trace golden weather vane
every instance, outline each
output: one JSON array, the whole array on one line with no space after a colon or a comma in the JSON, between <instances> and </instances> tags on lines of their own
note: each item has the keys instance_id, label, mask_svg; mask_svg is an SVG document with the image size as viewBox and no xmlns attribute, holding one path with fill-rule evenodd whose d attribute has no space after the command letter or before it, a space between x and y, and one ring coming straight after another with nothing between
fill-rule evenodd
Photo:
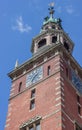
<instances>
[{"instance_id":1,"label":"golden weather vane","mask_svg":"<svg viewBox=\"0 0 82 130\"><path fill-rule=\"evenodd\" d=\"M48 10L49 8L50 17L53 18L53 15L55 11L54 12L54 7L55 3L53 2L52 1L49 5L49 6Z\"/></svg>"}]
</instances>

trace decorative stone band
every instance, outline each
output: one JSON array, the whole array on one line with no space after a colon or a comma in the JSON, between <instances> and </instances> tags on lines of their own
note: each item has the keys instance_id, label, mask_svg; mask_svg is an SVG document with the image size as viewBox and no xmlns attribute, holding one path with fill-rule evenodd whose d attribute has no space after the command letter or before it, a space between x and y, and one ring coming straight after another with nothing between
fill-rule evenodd
<instances>
[{"instance_id":1,"label":"decorative stone band","mask_svg":"<svg viewBox=\"0 0 82 130\"><path fill-rule=\"evenodd\" d=\"M36 117L32 118L26 122L21 125L20 128L21 129L30 125L40 120L41 120L42 117L40 116L34 116Z\"/></svg>"}]
</instances>

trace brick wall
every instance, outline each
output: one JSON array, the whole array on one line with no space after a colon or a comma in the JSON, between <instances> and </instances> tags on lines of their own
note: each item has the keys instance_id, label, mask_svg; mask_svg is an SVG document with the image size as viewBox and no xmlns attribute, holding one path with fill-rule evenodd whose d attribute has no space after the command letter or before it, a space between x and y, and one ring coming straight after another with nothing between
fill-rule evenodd
<instances>
[{"instance_id":1,"label":"brick wall","mask_svg":"<svg viewBox=\"0 0 82 130\"><path fill-rule=\"evenodd\" d=\"M74 128L74 121L77 120L80 124L82 121L81 117L79 117L77 110L77 109L76 90L75 90L70 82L70 71L69 70L69 76L69 77L66 77L66 68L69 68L69 69L70 70L70 66L62 59L60 55L58 55L54 57L49 59L43 63L43 68L44 75L42 80L34 85L33 85L28 88L26 88L26 78L27 74L24 75L17 79L18 80L13 81L11 90L9 104L8 109L8 113L5 128L5 130L19 130L20 125L25 122L34 117L37 115L41 116L42 117L41 124L41 130L46 130L44 129L53 130L70 130L68 129L73 130ZM31 90L33 89L34 88L36 89L35 94L35 108L31 110L30 109ZM51 72L49 76L47 74L47 68L50 64L51 70ZM19 83L22 82L22 87L21 92L18 92ZM81 99L81 104L82 102L82 97Z\"/></svg>"}]
</instances>

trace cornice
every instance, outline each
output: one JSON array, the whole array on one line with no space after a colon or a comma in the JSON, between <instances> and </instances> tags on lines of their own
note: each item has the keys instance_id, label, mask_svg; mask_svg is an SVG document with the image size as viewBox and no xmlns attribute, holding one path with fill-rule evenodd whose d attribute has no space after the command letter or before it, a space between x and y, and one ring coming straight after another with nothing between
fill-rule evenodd
<instances>
[{"instance_id":1,"label":"cornice","mask_svg":"<svg viewBox=\"0 0 82 130\"><path fill-rule=\"evenodd\" d=\"M19 73L20 76L28 66L29 68L29 64L30 66L32 64L33 66L37 59L38 59L42 57L46 56L46 54L51 53L53 50L54 52L54 56L55 54L56 49L57 51L64 52L65 56L66 54L71 63L69 64L73 63L71 64L74 64L75 67L76 65L77 71L78 69L81 74L82 72L82 68L75 59L72 55L73 54L68 53L68 52L61 43L58 43L58 44L51 46L40 53L36 53L36 55L33 55L33 57L19 66L15 69L9 73L8 72L8 76L12 79L14 78L17 73Z\"/></svg>"}]
</instances>

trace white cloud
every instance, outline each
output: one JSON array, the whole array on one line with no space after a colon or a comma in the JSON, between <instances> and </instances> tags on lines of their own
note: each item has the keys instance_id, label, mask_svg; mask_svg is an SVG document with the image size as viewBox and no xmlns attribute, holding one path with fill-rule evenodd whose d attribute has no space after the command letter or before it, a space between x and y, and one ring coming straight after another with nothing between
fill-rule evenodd
<instances>
[{"instance_id":1,"label":"white cloud","mask_svg":"<svg viewBox=\"0 0 82 130\"><path fill-rule=\"evenodd\" d=\"M66 10L68 14L73 14L74 12L73 6L71 5L67 6L66 5Z\"/></svg>"},{"instance_id":2,"label":"white cloud","mask_svg":"<svg viewBox=\"0 0 82 130\"><path fill-rule=\"evenodd\" d=\"M22 33L26 32L27 33L32 30L32 27L27 24L24 24L22 16L21 16L17 18L16 21L16 25L12 27L13 30L17 30Z\"/></svg>"}]
</instances>

